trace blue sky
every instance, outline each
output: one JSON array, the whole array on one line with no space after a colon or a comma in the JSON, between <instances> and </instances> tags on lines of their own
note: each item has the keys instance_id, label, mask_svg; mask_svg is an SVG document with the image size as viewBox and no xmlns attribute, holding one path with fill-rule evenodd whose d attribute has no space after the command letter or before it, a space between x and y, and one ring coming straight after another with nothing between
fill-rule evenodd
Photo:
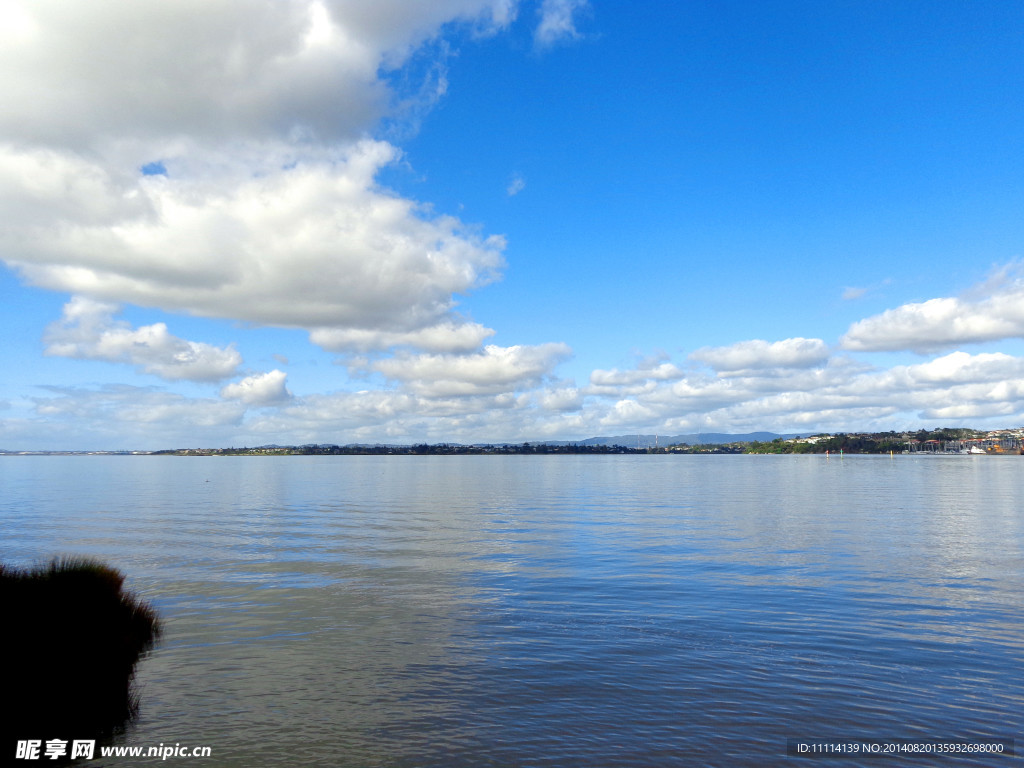
<instances>
[{"instance_id":1,"label":"blue sky","mask_svg":"<svg viewBox=\"0 0 1024 768\"><path fill-rule=\"evenodd\" d=\"M321 442L517 441L634 433L885 430L940 426L1020 426L1024 419L1024 168L1024 59L1019 55L1024 7L1005 2L601 2L597 0L292 0L114 1L0 0L0 252L5 374L0 387L0 449L130 449Z\"/></svg>"}]
</instances>

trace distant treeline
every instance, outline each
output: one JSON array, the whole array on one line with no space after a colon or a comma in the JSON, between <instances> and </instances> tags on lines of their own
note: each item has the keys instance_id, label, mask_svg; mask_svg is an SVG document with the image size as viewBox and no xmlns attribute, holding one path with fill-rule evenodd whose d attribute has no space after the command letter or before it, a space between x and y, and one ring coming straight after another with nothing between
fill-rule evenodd
<instances>
[{"instance_id":1,"label":"distant treeline","mask_svg":"<svg viewBox=\"0 0 1024 768\"><path fill-rule=\"evenodd\" d=\"M876 453L903 452L913 442L921 444L931 441L943 442L976 438L980 433L968 428L944 428L935 430L920 430L916 432L852 433L823 434L804 438L787 439L781 437L768 441L734 442L718 444L700 443L695 445L683 444L642 448L614 445L567 443L539 443L466 445L453 443L400 445L350 445L314 444L298 446L269 446L235 448L185 449L157 451L157 455L206 456L258 455L545 455L568 454L747 454Z\"/></svg>"},{"instance_id":2,"label":"distant treeline","mask_svg":"<svg viewBox=\"0 0 1024 768\"><path fill-rule=\"evenodd\" d=\"M752 444L747 442L719 443L700 443L695 445L685 444L677 444L662 448L654 448L643 451L647 453L700 454L741 454L747 452L747 448Z\"/></svg>"},{"instance_id":3,"label":"distant treeline","mask_svg":"<svg viewBox=\"0 0 1024 768\"><path fill-rule=\"evenodd\" d=\"M745 452L755 454L822 454L826 453L877 454L903 451L907 445L904 440L861 435L836 435L813 443L776 440L769 442L756 442L747 445Z\"/></svg>"},{"instance_id":4,"label":"distant treeline","mask_svg":"<svg viewBox=\"0 0 1024 768\"><path fill-rule=\"evenodd\" d=\"M942 442L956 440L969 439L975 435L975 431L970 429L948 428L928 431L924 429L914 433L898 433L894 432L874 433L838 434L820 437L811 442L776 439L769 442L752 442L745 446L745 453L770 454L838 453L863 454L883 454L893 452L901 452L906 449L911 439L922 443L933 440Z\"/></svg>"},{"instance_id":5,"label":"distant treeline","mask_svg":"<svg viewBox=\"0 0 1024 768\"><path fill-rule=\"evenodd\" d=\"M154 452L160 455L213 455L220 456L243 455L498 455L573 454L625 454L646 453L646 450L620 446L567 444L557 445L538 443L492 445L418 444L407 446L365 445L344 445L273 446L253 448L195 449L169 450Z\"/></svg>"}]
</instances>

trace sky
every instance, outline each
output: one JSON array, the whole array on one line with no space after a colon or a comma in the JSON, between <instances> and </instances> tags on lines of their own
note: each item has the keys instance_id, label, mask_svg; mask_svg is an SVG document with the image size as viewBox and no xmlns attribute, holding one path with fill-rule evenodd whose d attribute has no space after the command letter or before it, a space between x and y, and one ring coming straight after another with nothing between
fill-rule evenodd
<instances>
[{"instance_id":1,"label":"sky","mask_svg":"<svg viewBox=\"0 0 1024 768\"><path fill-rule=\"evenodd\" d=\"M1024 5L993 0L776 0L429 0L0 0L0 366L0 450L142 450L321 443L508 442L581 439L601 435L771 431L788 434L1024 425Z\"/></svg>"}]
</instances>

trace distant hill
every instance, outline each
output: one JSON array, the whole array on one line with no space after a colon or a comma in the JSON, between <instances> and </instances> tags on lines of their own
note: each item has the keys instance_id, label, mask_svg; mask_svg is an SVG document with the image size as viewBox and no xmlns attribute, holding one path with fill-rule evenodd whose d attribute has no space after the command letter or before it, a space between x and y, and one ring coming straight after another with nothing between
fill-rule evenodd
<instances>
[{"instance_id":1,"label":"distant hill","mask_svg":"<svg viewBox=\"0 0 1024 768\"><path fill-rule=\"evenodd\" d=\"M769 432L759 432L740 434L714 433L708 433L673 435L639 435L635 434L627 435L593 437L577 442L581 445L621 445L625 447L634 448L664 447L669 445L685 443L691 445L732 443L737 442L751 442L755 441L766 442L778 438L787 438L800 436L796 434L783 435Z\"/></svg>"}]
</instances>

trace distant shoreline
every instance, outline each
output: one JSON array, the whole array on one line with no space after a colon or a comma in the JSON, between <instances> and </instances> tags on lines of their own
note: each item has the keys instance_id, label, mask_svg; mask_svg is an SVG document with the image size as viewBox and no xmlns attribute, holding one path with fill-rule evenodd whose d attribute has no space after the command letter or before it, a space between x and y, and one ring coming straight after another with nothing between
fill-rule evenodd
<instances>
[{"instance_id":1,"label":"distant shoreline","mask_svg":"<svg viewBox=\"0 0 1024 768\"><path fill-rule=\"evenodd\" d=\"M820 434L806 437L794 436L773 436L769 433L754 433L750 435L712 435L720 441L707 441L696 435L659 438L655 435L636 435L634 446L616 442L626 437L592 438L577 442L564 441L481 444L468 445L452 443L398 445L376 444L310 444L298 446L269 445L235 448L190 448L147 451L130 450L102 451L83 450L79 451L0 451L0 456L69 456L96 455L139 456L271 456L326 455L592 455L653 454L934 454L1015 455L1024 453L1024 429L1006 429L983 432L967 428L948 428L910 432ZM721 440L721 438L750 438L754 434L770 438ZM683 437L697 440L681 443Z\"/></svg>"}]
</instances>

